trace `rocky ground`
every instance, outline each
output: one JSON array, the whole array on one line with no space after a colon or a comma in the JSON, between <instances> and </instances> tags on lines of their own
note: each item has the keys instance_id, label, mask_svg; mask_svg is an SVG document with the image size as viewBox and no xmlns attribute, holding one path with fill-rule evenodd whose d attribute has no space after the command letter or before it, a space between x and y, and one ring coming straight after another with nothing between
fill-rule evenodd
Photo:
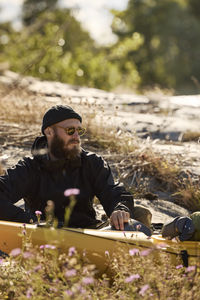
<instances>
[{"instance_id":1,"label":"rocky ground","mask_svg":"<svg viewBox=\"0 0 200 300\"><path fill-rule=\"evenodd\" d=\"M122 94L110 93L100 90L90 88L73 86L56 82L41 81L31 77L22 78L18 74L8 71L0 75L0 88L1 96L0 101L3 108L0 117L0 143L1 147L0 152L0 159L4 168L11 166L24 156L30 154L30 148L34 139L40 132L40 122L42 113L50 106L63 103L71 105L77 109L84 116L92 116L92 122L101 126L103 126L109 130L114 127L120 135L122 131L127 133L130 141L130 137L137 140L140 145L140 151L148 149L158 154L162 157L176 162L185 172L189 171L197 178L200 174L200 145L198 141L200 134L200 123L199 119L200 109L200 95L188 96L171 96L160 93L151 93L141 96L134 94ZM179 215L187 215L189 211L178 205L172 202L170 198L164 193L157 193L157 197L153 199L144 198L136 199L136 204L141 204L150 209L153 216L153 222L159 222L163 223ZM17 103L22 103L27 109L27 113L32 114L32 122L28 125L19 119L23 116L18 110ZM13 117L8 119L9 111L6 110L10 103L16 103L16 109L14 104L16 118ZM114 156L111 160L112 153L100 151L110 163L112 168L115 169ZM99 214L103 212L99 204L96 209ZM92 148L87 138L84 142L87 146Z\"/></svg>"}]
</instances>

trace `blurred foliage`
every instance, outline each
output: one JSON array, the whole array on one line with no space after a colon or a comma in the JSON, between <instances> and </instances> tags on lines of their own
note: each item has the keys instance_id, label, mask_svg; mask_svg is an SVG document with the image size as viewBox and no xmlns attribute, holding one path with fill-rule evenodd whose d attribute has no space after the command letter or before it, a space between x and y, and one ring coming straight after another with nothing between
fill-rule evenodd
<instances>
[{"instance_id":1,"label":"blurred foliage","mask_svg":"<svg viewBox=\"0 0 200 300\"><path fill-rule=\"evenodd\" d=\"M189 7L189 8L194 15L194 16L198 18L199 21L200 19L200 4L199 0L187 0Z\"/></svg>"},{"instance_id":2,"label":"blurred foliage","mask_svg":"<svg viewBox=\"0 0 200 300\"><path fill-rule=\"evenodd\" d=\"M0 62L9 61L10 69L25 75L35 76L45 80L54 80L79 85L86 85L90 87L102 88L109 90L119 84L121 78L118 66L111 61L106 59L106 49L97 48L89 33L82 29L80 24L73 15L73 12L68 9L60 9L55 7L38 11L35 7L34 14L34 18L28 21L29 25L24 25L20 31L15 31L9 23L5 24L0 24L0 47L1 51L0 58ZM24 1L31 5L23 11L23 15L26 21L29 15L33 1ZM40 2L47 2L48 0Z\"/></svg>"},{"instance_id":3,"label":"blurred foliage","mask_svg":"<svg viewBox=\"0 0 200 300\"><path fill-rule=\"evenodd\" d=\"M42 13L46 11L49 11L55 8L57 4L58 0L25 0L23 4L22 19L24 24L27 25L33 24L40 15Z\"/></svg>"},{"instance_id":4,"label":"blurred foliage","mask_svg":"<svg viewBox=\"0 0 200 300\"><path fill-rule=\"evenodd\" d=\"M112 26L113 31L119 38L118 44L123 45L127 44L127 38L133 39L135 35L137 47L130 49L121 56L121 69L124 73L124 62L129 62L138 73L140 87L151 87L156 84L165 88L173 88L179 92L190 93L199 91L199 84L200 72L199 63L200 41L199 37L200 31L200 24L199 19L195 17L200 15L200 0L129 0L128 6L125 11L112 11L114 18Z\"/></svg>"},{"instance_id":5,"label":"blurred foliage","mask_svg":"<svg viewBox=\"0 0 200 300\"><path fill-rule=\"evenodd\" d=\"M200 75L199 61L200 43L200 0L129 0L127 9L123 11L112 11L113 17L112 29L119 39L113 46L101 47L96 45L94 41L77 20L73 10L59 8L56 0L24 0L22 15L23 27L17 32L10 23L0 24L0 62L9 62L11 70L27 75L35 76L47 80L54 80L79 85L83 85L110 90L118 86L142 89L157 86L164 88L174 89L177 93L195 93L199 92L200 85L199 81Z\"/></svg>"}]
</instances>

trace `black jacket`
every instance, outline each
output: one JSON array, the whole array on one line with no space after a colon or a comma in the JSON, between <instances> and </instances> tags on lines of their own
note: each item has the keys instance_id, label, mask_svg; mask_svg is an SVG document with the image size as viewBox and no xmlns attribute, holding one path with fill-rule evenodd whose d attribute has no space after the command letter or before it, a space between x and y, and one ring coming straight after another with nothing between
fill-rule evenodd
<instances>
[{"instance_id":1,"label":"black jacket","mask_svg":"<svg viewBox=\"0 0 200 300\"><path fill-rule=\"evenodd\" d=\"M65 208L69 203L69 198L64 196L64 190L71 188L78 188L80 193L76 198L76 203L69 221L69 226L74 227L85 227L93 225L97 223L95 211L93 208L93 199L95 195L100 201L107 215L110 216L113 211L118 209L127 211L131 213L133 206L133 199L130 193L128 193L122 185L114 183L113 177L109 166L101 157L93 153L82 150L81 157L73 161L65 160L53 161L49 160L46 154L41 154L21 160L15 167L8 169L6 174L0 177L0 219L5 220L29 223L31 217L35 219L34 211L38 210L42 211L44 217L45 215L45 208L48 200L53 200L55 207L54 215L60 222L64 221ZM39 137L34 141L33 150L46 148L46 137ZM24 198L26 208L26 212L13 204Z\"/></svg>"}]
</instances>

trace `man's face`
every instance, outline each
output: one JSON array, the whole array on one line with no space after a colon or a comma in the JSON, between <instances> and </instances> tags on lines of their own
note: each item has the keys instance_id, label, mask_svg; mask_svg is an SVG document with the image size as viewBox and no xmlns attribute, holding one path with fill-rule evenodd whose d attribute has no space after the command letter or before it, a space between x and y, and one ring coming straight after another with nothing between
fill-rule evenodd
<instances>
[{"instance_id":1,"label":"man's face","mask_svg":"<svg viewBox=\"0 0 200 300\"><path fill-rule=\"evenodd\" d=\"M81 142L80 137L77 131L76 131L71 135L70 135L66 132L64 128L68 128L72 127L76 128L81 127L81 122L77 119L69 119L58 123L52 126L53 132L52 137L49 143L50 153L55 157L60 159L63 158L73 159L79 156L80 156L81 148Z\"/></svg>"}]
</instances>

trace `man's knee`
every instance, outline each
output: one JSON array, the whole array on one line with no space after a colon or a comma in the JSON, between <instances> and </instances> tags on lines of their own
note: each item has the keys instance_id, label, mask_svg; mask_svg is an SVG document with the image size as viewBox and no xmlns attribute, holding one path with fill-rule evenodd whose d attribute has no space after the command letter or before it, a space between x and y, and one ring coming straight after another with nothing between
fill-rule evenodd
<instances>
[{"instance_id":1,"label":"man's knee","mask_svg":"<svg viewBox=\"0 0 200 300\"><path fill-rule=\"evenodd\" d=\"M133 210L133 219L134 219L142 223L148 227L150 228L151 227L152 215L152 214L150 210L142 206L135 206Z\"/></svg>"}]
</instances>

